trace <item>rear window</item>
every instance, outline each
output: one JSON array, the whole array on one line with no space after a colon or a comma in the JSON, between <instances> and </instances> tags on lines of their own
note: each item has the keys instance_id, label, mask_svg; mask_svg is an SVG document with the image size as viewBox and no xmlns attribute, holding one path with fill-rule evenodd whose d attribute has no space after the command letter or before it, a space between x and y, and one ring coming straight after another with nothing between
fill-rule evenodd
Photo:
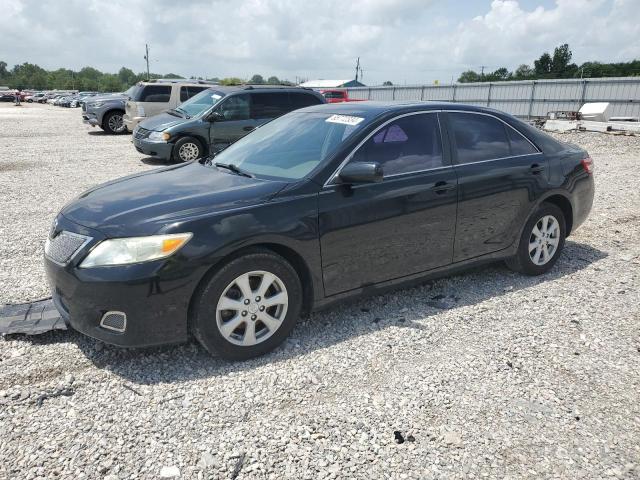
<instances>
[{"instance_id":1,"label":"rear window","mask_svg":"<svg viewBox=\"0 0 640 480\"><path fill-rule=\"evenodd\" d=\"M171 94L171 85L141 85L136 87L136 90L131 95L131 99L138 102L169 102Z\"/></svg>"},{"instance_id":2,"label":"rear window","mask_svg":"<svg viewBox=\"0 0 640 480\"><path fill-rule=\"evenodd\" d=\"M180 88L180 102L184 102L202 91L207 89L210 87L202 86L203 87L195 86L184 86Z\"/></svg>"},{"instance_id":3,"label":"rear window","mask_svg":"<svg viewBox=\"0 0 640 480\"><path fill-rule=\"evenodd\" d=\"M295 110L309 106L316 105L323 103L317 96L310 93L300 92L290 92L289 95L291 102L291 109Z\"/></svg>"}]
</instances>

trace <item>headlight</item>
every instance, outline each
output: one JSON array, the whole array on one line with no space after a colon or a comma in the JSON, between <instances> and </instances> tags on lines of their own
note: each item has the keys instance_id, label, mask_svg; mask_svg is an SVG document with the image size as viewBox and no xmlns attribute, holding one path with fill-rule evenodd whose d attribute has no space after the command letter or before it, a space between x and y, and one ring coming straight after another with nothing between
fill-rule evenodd
<instances>
[{"instance_id":1,"label":"headlight","mask_svg":"<svg viewBox=\"0 0 640 480\"><path fill-rule=\"evenodd\" d=\"M97 245L80 264L81 268L139 263L168 257L180 249L192 237L192 233L183 233L179 234L158 235L143 237L135 237L112 239L105 240Z\"/></svg>"},{"instance_id":2,"label":"headlight","mask_svg":"<svg viewBox=\"0 0 640 480\"><path fill-rule=\"evenodd\" d=\"M171 137L170 133L165 132L161 132L153 131L148 136L149 141L158 142L164 142L168 141Z\"/></svg>"},{"instance_id":3,"label":"headlight","mask_svg":"<svg viewBox=\"0 0 640 480\"><path fill-rule=\"evenodd\" d=\"M106 102L96 102L88 105L88 107L93 108L98 108L102 107L105 103Z\"/></svg>"}]
</instances>

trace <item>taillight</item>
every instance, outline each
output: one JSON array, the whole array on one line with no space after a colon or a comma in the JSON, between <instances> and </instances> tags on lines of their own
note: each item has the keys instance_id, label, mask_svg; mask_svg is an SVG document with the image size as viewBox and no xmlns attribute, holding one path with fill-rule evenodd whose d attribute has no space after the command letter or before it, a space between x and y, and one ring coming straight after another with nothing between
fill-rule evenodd
<instances>
[{"instance_id":1,"label":"taillight","mask_svg":"<svg viewBox=\"0 0 640 480\"><path fill-rule=\"evenodd\" d=\"M581 159L581 164L584 169L588 174L592 174L594 169L593 161L591 157L589 156L582 160Z\"/></svg>"}]
</instances>

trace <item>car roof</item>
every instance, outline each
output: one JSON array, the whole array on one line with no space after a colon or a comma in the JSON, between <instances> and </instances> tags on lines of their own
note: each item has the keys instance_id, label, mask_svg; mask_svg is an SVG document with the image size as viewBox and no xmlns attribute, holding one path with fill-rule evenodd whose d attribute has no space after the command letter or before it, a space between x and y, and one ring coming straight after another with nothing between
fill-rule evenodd
<instances>
[{"instance_id":1,"label":"car roof","mask_svg":"<svg viewBox=\"0 0 640 480\"><path fill-rule=\"evenodd\" d=\"M460 103L446 102L422 101L408 101L404 102L400 101L362 101L355 102L331 103L307 107L299 111L310 112L333 113L342 115L361 116L367 118L373 118L383 114L398 112L399 113L415 111L440 110L453 110L474 111L486 113L505 115L503 113L493 109Z\"/></svg>"},{"instance_id":2,"label":"car roof","mask_svg":"<svg viewBox=\"0 0 640 480\"><path fill-rule=\"evenodd\" d=\"M210 87L210 89L222 92L226 94L239 91L265 91L269 90L284 91L296 91L307 92L316 95L320 95L320 93L314 90L302 87L282 85L259 85L244 84L240 85L228 85L224 86L220 85L214 85Z\"/></svg>"}]
</instances>

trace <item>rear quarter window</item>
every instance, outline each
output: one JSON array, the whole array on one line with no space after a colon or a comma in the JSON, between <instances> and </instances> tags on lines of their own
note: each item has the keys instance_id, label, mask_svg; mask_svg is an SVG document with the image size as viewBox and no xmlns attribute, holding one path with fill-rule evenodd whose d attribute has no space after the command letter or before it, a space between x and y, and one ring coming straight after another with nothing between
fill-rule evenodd
<instances>
[{"instance_id":1,"label":"rear quarter window","mask_svg":"<svg viewBox=\"0 0 640 480\"><path fill-rule=\"evenodd\" d=\"M165 103L170 101L171 91L171 85L144 85L137 89L132 96L132 100L140 102L152 102Z\"/></svg>"},{"instance_id":2,"label":"rear quarter window","mask_svg":"<svg viewBox=\"0 0 640 480\"><path fill-rule=\"evenodd\" d=\"M317 96L310 93L300 92L290 92L289 95L291 102L291 109L295 110L309 106L316 105L323 103Z\"/></svg>"}]
</instances>

